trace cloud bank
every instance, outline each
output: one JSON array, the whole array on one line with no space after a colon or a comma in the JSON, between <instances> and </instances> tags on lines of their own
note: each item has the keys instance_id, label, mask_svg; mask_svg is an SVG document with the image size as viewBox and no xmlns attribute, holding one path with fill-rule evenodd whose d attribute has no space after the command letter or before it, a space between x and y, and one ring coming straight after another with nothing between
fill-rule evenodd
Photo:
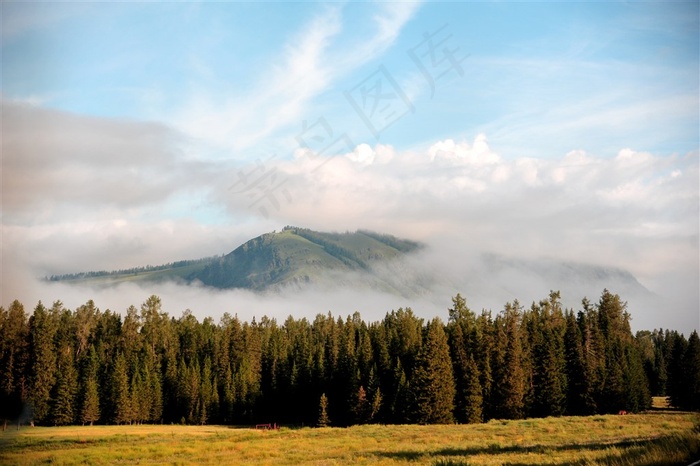
<instances>
[{"instance_id":1,"label":"cloud bank","mask_svg":"<svg viewBox=\"0 0 700 466\"><path fill-rule=\"evenodd\" d=\"M74 307L93 297L101 307L122 310L154 293L162 296L175 316L187 307L200 316L227 312L254 315L362 312L373 320L392 308L407 306L429 314L441 313L456 292L463 292L474 307L499 310L506 301L518 298L525 302L546 297L548 284L529 280L527 270L512 264L548 260L601 265L629 270L659 299L634 304L645 309L635 328L670 327L681 329L698 327L698 153L658 155L623 147L616 154L591 154L579 149L552 159L508 157L493 151L485 134L477 134L470 140L445 139L413 151L398 151L389 145L360 145L345 155L327 159L300 148L293 157L265 161L262 166L246 166L220 159L206 160L191 155L186 136L161 125L86 117L3 100L3 136L2 305L18 297L27 305L59 299ZM421 266L454 279L437 281L432 291L408 300L380 293L357 293L353 289L311 290L288 297L254 295L240 291L215 292L206 289L168 284L146 289L133 286L111 290L86 290L36 281L43 275L146 265L226 253L248 239L288 224L327 231L366 228L428 243L430 254L421 258ZM285 190L231 189L233 182L257 167L259 175L273 173ZM496 273L483 273L482 282L474 281L488 265L481 253L493 253L515 262ZM476 296L482 285L492 278L498 281L485 296ZM584 296L564 296L572 307ZM266 202L268 217L261 217L259 207Z\"/></svg>"}]
</instances>

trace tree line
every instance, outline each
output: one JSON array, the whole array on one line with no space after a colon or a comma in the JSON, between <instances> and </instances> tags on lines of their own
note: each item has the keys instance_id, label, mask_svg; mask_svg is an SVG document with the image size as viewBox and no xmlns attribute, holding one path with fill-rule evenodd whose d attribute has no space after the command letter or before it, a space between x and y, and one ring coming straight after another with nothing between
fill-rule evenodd
<instances>
[{"instance_id":1,"label":"tree line","mask_svg":"<svg viewBox=\"0 0 700 466\"><path fill-rule=\"evenodd\" d=\"M119 313L99 310L92 300L72 311L57 300L49 309L39 301L30 317L19 300L0 308L0 419L43 425L118 423L254 424L272 422L301 425L347 425L369 423L475 423L497 419L641 411L650 407L652 395L669 396L673 406L690 410L700 410L700 341L696 330L688 337L670 330L631 332L629 312L620 297L605 290L595 305L584 299L580 311L562 308L559 291L525 309L517 300L506 304L501 312L472 312L460 294L453 298L446 325L439 317L425 322L408 308L391 311L380 321L367 323L356 313L344 319L320 314L312 321L288 317L282 324L266 317L246 323L226 313L217 324L209 317L199 322L188 309L178 319L163 312L160 298L151 295L138 309L130 305L123 318Z\"/></svg>"}]
</instances>

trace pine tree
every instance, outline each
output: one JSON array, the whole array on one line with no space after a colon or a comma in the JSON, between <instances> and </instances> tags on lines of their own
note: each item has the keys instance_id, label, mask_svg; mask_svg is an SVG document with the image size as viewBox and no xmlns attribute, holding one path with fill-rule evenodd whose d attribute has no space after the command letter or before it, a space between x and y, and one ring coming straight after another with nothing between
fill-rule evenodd
<instances>
[{"instance_id":1,"label":"pine tree","mask_svg":"<svg viewBox=\"0 0 700 466\"><path fill-rule=\"evenodd\" d=\"M688 343L684 336L676 331L669 331L666 337L668 357L668 379L667 390L670 400L672 406L679 408L684 406L686 370L684 366L685 358L685 353L688 346Z\"/></svg>"},{"instance_id":2,"label":"pine tree","mask_svg":"<svg viewBox=\"0 0 700 466\"><path fill-rule=\"evenodd\" d=\"M625 386L625 349L623 315L626 304L622 302L618 295L614 295L605 288L598 304L598 318L599 326L603 336L605 355L605 366L602 396L599 406L603 412L614 413L626 408L627 402L627 396Z\"/></svg>"},{"instance_id":3,"label":"pine tree","mask_svg":"<svg viewBox=\"0 0 700 466\"><path fill-rule=\"evenodd\" d=\"M163 392L161 380L161 372L160 365L156 362L150 361L150 357L146 355L146 361L144 366L146 370L146 378L145 382L149 398L148 402L149 410L146 414L146 420L153 422L159 422L163 417Z\"/></svg>"},{"instance_id":4,"label":"pine tree","mask_svg":"<svg viewBox=\"0 0 700 466\"><path fill-rule=\"evenodd\" d=\"M346 401L343 403L336 403L331 412L335 425L345 426L351 424L354 418L353 409L359 386L359 382L355 352L355 343L356 339L355 334L355 330L359 325L349 317L346 322L338 321L338 325L340 332L339 337L338 356L338 360L335 371L332 376L332 390L329 395L335 400L341 400Z\"/></svg>"},{"instance_id":5,"label":"pine tree","mask_svg":"<svg viewBox=\"0 0 700 466\"><path fill-rule=\"evenodd\" d=\"M319 405L319 413L317 423L317 427L328 427L331 423L330 419L328 415L328 399L325 393L323 393L320 398Z\"/></svg>"},{"instance_id":6,"label":"pine tree","mask_svg":"<svg viewBox=\"0 0 700 466\"><path fill-rule=\"evenodd\" d=\"M683 357L683 366L685 370L684 385L683 394L681 398L681 407L688 410L700 411L700 339L697 331L693 331L688 340L687 348Z\"/></svg>"},{"instance_id":7,"label":"pine tree","mask_svg":"<svg viewBox=\"0 0 700 466\"><path fill-rule=\"evenodd\" d=\"M388 416L390 422L395 423L405 423L410 422L410 401L411 387L408 379L402 366L399 358L397 358L395 367L393 380L395 385L393 398L391 403L390 412Z\"/></svg>"},{"instance_id":8,"label":"pine tree","mask_svg":"<svg viewBox=\"0 0 700 466\"><path fill-rule=\"evenodd\" d=\"M213 392L214 390L212 382L211 361L207 356L201 376L200 403L200 410L198 423L202 425L206 424L213 412Z\"/></svg>"},{"instance_id":9,"label":"pine tree","mask_svg":"<svg viewBox=\"0 0 700 466\"><path fill-rule=\"evenodd\" d=\"M6 312L1 308L0 319L0 414L5 420L18 418L21 414L23 405L27 397L27 377L28 353L27 349L29 328L26 313L23 305L17 299L10 304Z\"/></svg>"},{"instance_id":10,"label":"pine tree","mask_svg":"<svg viewBox=\"0 0 700 466\"><path fill-rule=\"evenodd\" d=\"M482 408L484 421L493 417L494 407L493 392L492 387L494 374L492 368L492 361L494 357L494 327L490 312L482 311L476 322L476 337L477 341L474 359L477 364L479 375L479 380L482 390L482 397L483 401Z\"/></svg>"},{"instance_id":11,"label":"pine tree","mask_svg":"<svg viewBox=\"0 0 700 466\"><path fill-rule=\"evenodd\" d=\"M75 419L76 409L75 405L78 388L77 373L74 365L72 349L69 347L64 347L59 354L58 373L57 382L55 388L55 393L53 399L53 420L56 425L67 425L73 423Z\"/></svg>"},{"instance_id":12,"label":"pine tree","mask_svg":"<svg viewBox=\"0 0 700 466\"><path fill-rule=\"evenodd\" d=\"M483 395L478 367L474 359L473 351L464 337L465 327L464 317L458 320L452 320L449 325L450 337L450 346L456 392L455 399L455 416L457 421L463 423L480 423L483 419ZM473 327L472 336L476 343L476 329ZM458 303L454 303L456 309ZM474 347L478 346L474 343Z\"/></svg>"},{"instance_id":13,"label":"pine tree","mask_svg":"<svg viewBox=\"0 0 700 466\"><path fill-rule=\"evenodd\" d=\"M566 313L566 331L564 343L566 367L566 373L568 381L567 404L567 413L571 415L580 415L593 414L590 408L593 404L593 400L592 387L589 380L586 375L586 367L583 350L582 337L579 326L572 310Z\"/></svg>"},{"instance_id":14,"label":"pine tree","mask_svg":"<svg viewBox=\"0 0 700 466\"><path fill-rule=\"evenodd\" d=\"M57 329L57 314L49 311L39 302L36 307L33 315L29 320L29 345L30 357L29 398L33 408L33 418L36 423L43 423L48 421L51 404L51 392L56 381L56 368L57 364L56 351L54 345L54 339Z\"/></svg>"},{"instance_id":15,"label":"pine tree","mask_svg":"<svg viewBox=\"0 0 700 466\"><path fill-rule=\"evenodd\" d=\"M143 362L140 362L132 377L130 390L133 421L139 424L149 420L152 409L152 402L154 397L151 391L150 376L148 369Z\"/></svg>"},{"instance_id":16,"label":"pine tree","mask_svg":"<svg viewBox=\"0 0 700 466\"><path fill-rule=\"evenodd\" d=\"M628 341L625 348L625 371L624 376L626 396L625 410L632 412L638 412L650 408L651 404L651 398L648 386L648 380L643 365L641 356L637 347L633 341Z\"/></svg>"},{"instance_id":17,"label":"pine tree","mask_svg":"<svg viewBox=\"0 0 700 466\"><path fill-rule=\"evenodd\" d=\"M117 424L129 424L133 422L132 399L129 386L129 381L126 364L126 360L123 353L119 353L115 362L111 381L112 395L114 402L115 409L113 421Z\"/></svg>"},{"instance_id":18,"label":"pine tree","mask_svg":"<svg viewBox=\"0 0 700 466\"><path fill-rule=\"evenodd\" d=\"M371 421L371 407L367 398L366 392L363 386L361 385L358 390L354 407L353 411L354 413L354 420L355 424L365 424Z\"/></svg>"},{"instance_id":19,"label":"pine tree","mask_svg":"<svg viewBox=\"0 0 700 466\"><path fill-rule=\"evenodd\" d=\"M538 411L538 416L556 416L564 413L566 400L566 380L561 361L563 354L558 348L556 331L550 328L546 328L543 333L543 340L539 349L540 355L538 384L539 392L537 397Z\"/></svg>"},{"instance_id":20,"label":"pine tree","mask_svg":"<svg viewBox=\"0 0 700 466\"><path fill-rule=\"evenodd\" d=\"M92 426L95 421L99 420L100 415L99 400L99 390L97 377L98 365L97 355L94 347L90 347L89 353L84 366L83 374L81 383L82 399L82 404L79 417L82 423L88 423Z\"/></svg>"},{"instance_id":21,"label":"pine tree","mask_svg":"<svg viewBox=\"0 0 700 466\"><path fill-rule=\"evenodd\" d=\"M584 369L584 380L586 384L586 395L583 399L587 402L584 414L593 414L600 411L598 405L602 397L603 386L605 370L605 351L604 340L598 326L598 321L597 312L585 297L582 301L582 309L577 316L577 323L581 332Z\"/></svg>"},{"instance_id":22,"label":"pine tree","mask_svg":"<svg viewBox=\"0 0 700 466\"><path fill-rule=\"evenodd\" d=\"M416 361L416 365L411 382L411 390L413 410L413 421L422 424L443 424L455 422L453 415L455 391L452 364L450 358L448 345L442 322L437 317L428 324L424 341Z\"/></svg>"},{"instance_id":23,"label":"pine tree","mask_svg":"<svg viewBox=\"0 0 700 466\"><path fill-rule=\"evenodd\" d=\"M377 387L372 398L372 402L371 402L369 418L368 422L377 422L380 415L383 400L382 399L381 391L379 387Z\"/></svg>"},{"instance_id":24,"label":"pine tree","mask_svg":"<svg viewBox=\"0 0 700 466\"><path fill-rule=\"evenodd\" d=\"M521 316L521 308L517 300L506 305L503 314L498 316L494 322L497 331L496 350L496 369L494 401L494 415L500 417L508 419L519 419L524 416L525 376L522 364L522 348L519 327L519 323Z\"/></svg>"},{"instance_id":25,"label":"pine tree","mask_svg":"<svg viewBox=\"0 0 700 466\"><path fill-rule=\"evenodd\" d=\"M469 355L467 366L466 389L464 392L465 399L464 408L464 422L469 423L479 423L483 421L483 395L480 380L480 376L478 367L472 355Z\"/></svg>"}]
</instances>

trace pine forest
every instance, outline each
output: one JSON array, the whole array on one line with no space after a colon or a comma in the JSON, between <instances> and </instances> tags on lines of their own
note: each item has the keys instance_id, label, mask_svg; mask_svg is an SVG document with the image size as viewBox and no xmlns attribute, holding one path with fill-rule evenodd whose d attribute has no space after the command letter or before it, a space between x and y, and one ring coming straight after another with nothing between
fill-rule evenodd
<instances>
[{"instance_id":1,"label":"pine forest","mask_svg":"<svg viewBox=\"0 0 700 466\"><path fill-rule=\"evenodd\" d=\"M619 296L604 290L596 304L583 299L580 310L564 309L558 291L526 308L517 301L507 303L499 313L471 311L460 294L454 297L445 322L438 318L425 321L408 308L389 311L382 321L367 323L356 313L345 318L320 314L312 321L289 317L282 323L266 317L246 323L226 313L217 324L211 317L200 322L187 310L178 319L163 311L160 298L151 295L140 307L130 306L123 316L110 310L100 311L91 300L71 311L56 301L50 308L39 302L31 313L18 300L0 309L0 416L4 421L43 425L160 423L248 425L262 423L313 426L344 426L373 423L390 424L480 423L487 420L642 411L650 407L652 396L668 396L672 406L686 410L700 410L700 340L696 330L687 336L674 330L631 331L627 305Z\"/></svg>"}]
</instances>

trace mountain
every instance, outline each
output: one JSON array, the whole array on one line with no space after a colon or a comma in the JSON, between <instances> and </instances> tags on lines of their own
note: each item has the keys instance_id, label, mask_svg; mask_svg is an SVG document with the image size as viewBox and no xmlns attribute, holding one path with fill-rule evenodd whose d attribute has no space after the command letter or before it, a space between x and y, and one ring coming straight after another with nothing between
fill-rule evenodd
<instances>
[{"instance_id":1,"label":"mountain","mask_svg":"<svg viewBox=\"0 0 700 466\"><path fill-rule=\"evenodd\" d=\"M90 272L50 277L50 281L63 281L105 285L111 285L123 282L142 282L175 281L201 284L219 289L242 288L259 291L289 287L302 287L310 284L365 285L385 291L397 291L390 281L385 280L374 271L423 248L419 243L373 232L360 230L353 233L324 233L296 227L285 227L282 231L264 234L245 243L225 256L204 258L192 261L181 261L154 267L150 266L111 272Z\"/></svg>"},{"instance_id":2,"label":"mountain","mask_svg":"<svg viewBox=\"0 0 700 466\"><path fill-rule=\"evenodd\" d=\"M349 274L370 276L369 282L382 281L373 272L374 265L395 260L421 248L418 243L365 231L350 233L323 233L301 228L287 227L280 232L265 234L249 241L222 258L215 259L200 271L190 275L187 279L217 288L243 288L261 291L266 289L325 282L329 278Z\"/></svg>"},{"instance_id":3,"label":"mountain","mask_svg":"<svg viewBox=\"0 0 700 466\"><path fill-rule=\"evenodd\" d=\"M648 299L652 294L629 272L621 269L589 264L567 262L554 259L520 259L492 253L462 254L450 249L451 244L425 246L417 242L362 230L350 233L325 233L297 227L285 227L282 231L267 233L250 240L225 255L111 272L91 272L50 277L50 280L99 286L110 286L127 282L147 285L165 281L201 285L217 289L246 289L258 292L286 292L306 289L331 290L376 291L406 298L439 296L443 298L461 292L478 302L501 303L518 297L527 302L545 297L550 290L560 290L562 295L579 299L584 296L595 297L605 288L626 296Z\"/></svg>"}]
</instances>

